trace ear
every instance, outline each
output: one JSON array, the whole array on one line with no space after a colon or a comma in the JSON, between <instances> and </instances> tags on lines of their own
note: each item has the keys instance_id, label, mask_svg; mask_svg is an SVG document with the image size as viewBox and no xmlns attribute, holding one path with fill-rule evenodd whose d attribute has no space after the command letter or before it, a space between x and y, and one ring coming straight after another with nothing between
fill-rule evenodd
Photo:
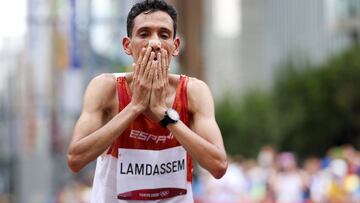
<instances>
[{"instance_id":1,"label":"ear","mask_svg":"<svg viewBox=\"0 0 360 203\"><path fill-rule=\"evenodd\" d=\"M124 52L129 55L132 55L131 44L131 39L129 37L125 37L122 39L122 43L124 50Z\"/></svg>"},{"instance_id":2,"label":"ear","mask_svg":"<svg viewBox=\"0 0 360 203\"><path fill-rule=\"evenodd\" d=\"M175 50L174 51L172 55L175 56L177 56L179 54L180 48L180 38L178 37L176 37L174 41Z\"/></svg>"}]
</instances>

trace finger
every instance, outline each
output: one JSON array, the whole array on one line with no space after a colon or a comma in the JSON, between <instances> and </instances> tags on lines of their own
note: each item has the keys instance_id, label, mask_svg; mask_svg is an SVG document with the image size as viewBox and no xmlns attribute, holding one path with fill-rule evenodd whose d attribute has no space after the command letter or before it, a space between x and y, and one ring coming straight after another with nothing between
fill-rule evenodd
<instances>
[{"instance_id":1,"label":"finger","mask_svg":"<svg viewBox=\"0 0 360 203\"><path fill-rule=\"evenodd\" d=\"M146 48L142 48L140 52L139 56L136 62L138 64L140 64L143 58L146 51Z\"/></svg>"},{"instance_id":2,"label":"finger","mask_svg":"<svg viewBox=\"0 0 360 203\"><path fill-rule=\"evenodd\" d=\"M152 67L151 68L153 61L154 63L155 54L156 53L152 51L150 55L150 57L147 64L146 63L146 67L144 73L144 77L147 78L148 78L148 76Z\"/></svg>"},{"instance_id":3,"label":"finger","mask_svg":"<svg viewBox=\"0 0 360 203\"><path fill-rule=\"evenodd\" d=\"M161 71L163 77L165 78L167 69L168 67L166 61L166 50L163 49L162 52L162 56L161 60L162 66L162 71L161 69L162 73Z\"/></svg>"},{"instance_id":4,"label":"finger","mask_svg":"<svg viewBox=\"0 0 360 203\"><path fill-rule=\"evenodd\" d=\"M151 47L148 46L146 49L145 54L140 64L142 72L140 73L143 73L146 66L147 66L149 59L149 58L151 54Z\"/></svg>"},{"instance_id":5,"label":"finger","mask_svg":"<svg viewBox=\"0 0 360 203\"><path fill-rule=\"evenodd\" d=\"M160 83L162 71L161 68L161 53L158 53L157 56L158 60L157 62L157 66L155 67L156 69L156 76L155 76L158 83L159 81Z\"/></svg>"},{"instance_id":6,"label":"finger","mask_svg":"<svg viewBox=\"0 0 360 203\"><path fill-rule=\"evenodd\" d=\"M139 65L143 58L146 50L146 48L142 48L140 52L139 56L136 62L134 64L133 62L134 74L135 77L140 73L140 69Z\"/></svg>"},{"instance_id":7,"label":"finger","mask_svg":"<svg viewBox=\"0 0 360 203\"><path fill-rule=\"evenodd\" d=\"M168 63L170 63L169 58L168 52L165 50L165 61L167 69L169 69L170 64Z\"/></svg>"},{"instance_id":8,"label":"finger","mask_svg":"<svg viewBox=\"0 0 360 203\"><path fill-rule=\"evenodd\" d=\"M157 57L159 60L157 68L157 79L159 83L159 85L161 85L162 86L164 82L163 79L163 69L166 68L162 65L164 65L163 63L164 59L163 55L163 50L161 50L162 53L158 53L158 56Z\"/></svg>"},{"instance_id":9,"label":"finger","mask_svg":"<svg viewBox=\"0 0 360 203\"><path fill-rule=\"evenodd\" d=\"M166 67L164 71L164 77L166 83L168 79L169 68L170 64L168 63L170 63L168 53L165 49L164 53L165 51L164 55Z\"/></svg>"},{"instance_id":10,"label":"finger","mask_svg":"<svg viewBox=\"0 0 360 203\"><path fill-rule=\"evenodd\" d=\"M160 68L160 72L161 72L163 65L162 61L163 61L162 51L161 51L157 53L158 68Z\"/></svg>"},{"instance_id":11,"label":"finger","mask_svg":"<svg viewBox=\"0 0 360 203\"><path fill-rule=\"evenodd\" d=\"M159 71L158 67L152 67L154 68L154 75L153 86L158 87L159 79ZM159 65L158 61L157 63L157 66Z\"/></svg>"},{"instance_id":12,"label":"finger","mask_svg":"<svg viewBox=\"0 0 360 203\"><path fill-rule=\"evenodd\" d=\"M146 51L146 48L142 48L140 52L139 56L136 62L136 64L138 64L139 65L143 59Z\"/></svg>"},{"instance_id":13,"label":"finger","mask_svg":"<svg viewBox=\"0 0 360 203\"><path fill-rule=\"evenodd\" d=\"M162 75L161 68L161 63L158 59L156 66L157 74L156 73L156 78L157 84L158 86L162 84L162 80L161 73ZM160 55L162 54L157 54Z\"/></svg>"},{"instance_id":14,"label":"finger","mask_svg":"<svg viewBox=\"0 0 360 203\"><path fill-rule=\"evenodd\" d=\"M140 75L143 74L144 71L140 64L141 64L142 61L144 57L146 52L146 48L142 48L140 54L140 55L136 63L136 65L138 69L138 74L136 75Z\"/></svg>"},{"instance_id":15,"label":"finger","mask_svg":"<svg viewBox=\"0 0 360 203\"><path fill-rule=\"evenodd\" d=\"M156 68L155 68L157 65L158 61L156 61L152 60L151 63L151 65L148 76L147 77L147 81L149 82L153 82L154 80L153 81L154 77L154 74L156 70Z\"/></svg>"},{"instance_id":16,"label":"finger","mask_svg":"<svg viewBox=\"0 0 360 203\"><path fill-rule=\"evenodd\" d=\"M161 51L162 59L161 57L161 62L163 67L166 65L165 54L166 51L163 49Z\"/></svg>"},{"instance_id":17,"label":"finger","mask_svg":"<svg viewBox=\"0 0 360 203\"><path fill-rule=\"evenodd\" d=\"M137 63L132 63L132 66L134 71L133 76L133 80L135 81L138 76L139 72L139 69L137 65L135 64Z\"/></svg>"}]
</instances>

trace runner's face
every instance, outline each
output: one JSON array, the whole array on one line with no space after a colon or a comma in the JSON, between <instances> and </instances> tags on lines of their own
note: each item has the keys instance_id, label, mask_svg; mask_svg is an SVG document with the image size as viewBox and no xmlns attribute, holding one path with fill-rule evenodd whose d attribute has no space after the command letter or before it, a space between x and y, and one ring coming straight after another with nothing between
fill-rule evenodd
<instances>
[{"instance_id":1,"label":"runner's face","mask_svg":"<svg viewBox=\"0 0 360 203\"><path fill-rule=\"evenodd\" d=\"M172 18L166 13L162 11L157 11L149 13L142 13L134 19L134 25L132 35L130 38L126 37L123 40L123 45L126 53L132 56L135 62L140 54L141 49L148 46L152 47L152 50L156 52L156 53L160 52L160 49L164 49L167 51L170 61L172 56L178 55L179 47L180 42L178 38L173 38L174 33L173 24Z\"/></svg>"}]
</instances>

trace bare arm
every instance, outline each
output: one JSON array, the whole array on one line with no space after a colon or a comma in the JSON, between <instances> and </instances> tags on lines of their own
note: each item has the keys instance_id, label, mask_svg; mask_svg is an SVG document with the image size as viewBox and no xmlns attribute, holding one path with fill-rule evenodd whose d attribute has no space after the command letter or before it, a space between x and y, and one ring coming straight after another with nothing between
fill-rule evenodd
<instances>
[{"instance_id":1,"label":"bare arm","mask_svg":"<svg viewBox=\"0 0 360 203\"><path fill-rule=\"evenodd\" d=\"M175 124L170 124L166 127L173 133L176 138L193 158L197 160L202 167L206 169L216 178L220 178L225 174L227 167L227 160L221 133L216 122L215 117L213 99L209 89L205 83L192 77L189 82L187 91L188 95L189 109L192 114L192 125L190 130L184 123L180 121ZM168 86L168 71L169 59L166 51L162 50L158 55L159 63L154 63L152 68L155 72L154 80L152 86L152 93L150 101L150 109L159 121L164 117L164 113L166 109L165 99L166 97L166 86Z\"/></svg>"},{"instance_id":2,"label":"bare arm","mask_svg":"<svg viewBox=\"0 0 360 203\"><path fill-rule=\"evenodd\" d=\"M222 136L215 119L214 106L211 94L206 84L199 80L195 79L190 79L188 86L189 108L193 115L193 120L191 128L190 130L184 123L180 122L174 125L168 125L168 128L175 134L176 138L184 147L191 156L198 161L201 166L206 169L216 178L220 178L225 174L227 167L227 161L226 154L223 143Z\"/></svg>"},{"instance_id":3,"label":"bare arm","mask_svg":"<svg viewBox=\"0 0 360 203\"><path fill-rule=\"evenodd\" d=\"M150 70L151 63L148 63L148 59L154 58L154 54L150 53L151 49L143 49L138 60L134 66L132 100L124 109L109 120L107 113L114 103L117 104L116 81L114 76L104 74L92 80L87 89L84 97L83 110L73 132L73 136L68 151L68 165L75 173L80 170L90 162L94 160L104 152L114 141L130 124L137 116L145 110L148 105L150 100L152 76L153 71Z\"/></svg>"},{"instance_id":4,"label":"bare arm","mask_svg":"<svg viewBox=\"0 0 360 203\"><path fill-rule=\"evenodd\" d=\"M73 132L73 136L68 151L68 165L74 172L78 172L80 170L90 162L94 160L104 152L113 142L119 134L124 131L129 124L139 113L139 109L131 103L107 123L106 112L115 97L116 93L115 78L105 74L100 76L99 76L92 80L89 85L84 96L83 109L79 119L76 124Z\"/></svg>"}]
</instances>

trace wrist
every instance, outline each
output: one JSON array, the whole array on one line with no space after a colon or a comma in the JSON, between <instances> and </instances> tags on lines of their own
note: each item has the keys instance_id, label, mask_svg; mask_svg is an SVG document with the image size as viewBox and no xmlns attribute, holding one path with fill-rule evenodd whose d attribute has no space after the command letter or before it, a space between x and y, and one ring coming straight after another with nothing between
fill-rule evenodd
<instances>
[{"instance_id":1,"label":"wrist","mask_svg":"<svg viewBox=\"0 0 360 203\"><path fill-rule=\"evenodd\" d=\"M168 108L165 112L164 116L159 122L162 127L167 128L168 125L171 124L176 124L180 119L178 112L174 109L170 108Z\"/></svg>"},{"instance_id":2,"label":"wrist","mask_svg":"<svg viewBox=\"0 0 360 203\"><path fill-rule=\"evenodd\" d=\"M165 114L165 113L167 109L166 107L160 107L156 109L153 113L154 113L157 120L159 122L164 118Z\"/></svg>"},{"instance_id":3,"label":"wrist","mask_svg":"<svg viewBox=\"0 0 360 203\"><path fill-rule=\"evenodd\" d=\"M141 105L139 105L133 104L131 101L128 105L128 107L130 107L132 112L137 115L141 114L141 113L147 108Z\"/></svg>"}]
</instances>

